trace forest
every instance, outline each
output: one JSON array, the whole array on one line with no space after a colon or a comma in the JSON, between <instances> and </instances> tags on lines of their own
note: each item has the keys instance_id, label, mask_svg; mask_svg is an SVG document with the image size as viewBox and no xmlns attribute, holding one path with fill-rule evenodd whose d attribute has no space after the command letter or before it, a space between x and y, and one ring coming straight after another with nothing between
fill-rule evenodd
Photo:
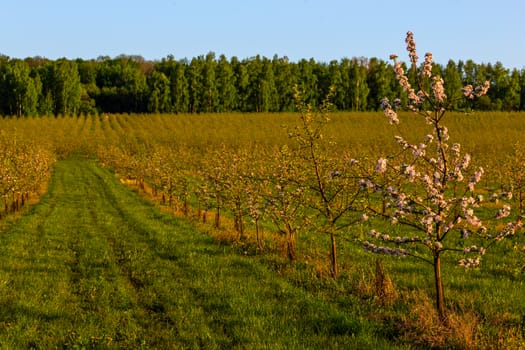
<instances>
[{"instance_id":1,"label":"forest","mask_svg":"<svg viewBox=\"0 0 525 350\"><path fill-rule=\"evenodd\" d=\"M55 60L38 57L22 59L0 56L0 115L9 116L82 115L105 113L191 113L240 112L287 112L295 110L294 96L294 86L298 86L306 102L314 106L319 105L333 86L332 101L335 108L340 111L370 111L379 109L381 98L386 97L392 99L401 92L391 63L378 58L344 58L327 63L304 59L294 62L285 57L275 56L271 59L259 56L242 59L221 55L217 58L213 52L190 59L176 59L171 55L157 61L149 61L139 56L122 55L114 58L103 56L91 60L62 58ZM433 71L447 82L444 89L452 104L448 109L464 111L473 110L516 111L525 109L525 69L507 69L500 63L477 64L471 60L454 62L450 59L446 65L433 64ZM466 101L460 98L454 99L454 94L467 84L477 85L487 79L491 84L488 94L475 101Z\"/></svg>"}]
</instances>

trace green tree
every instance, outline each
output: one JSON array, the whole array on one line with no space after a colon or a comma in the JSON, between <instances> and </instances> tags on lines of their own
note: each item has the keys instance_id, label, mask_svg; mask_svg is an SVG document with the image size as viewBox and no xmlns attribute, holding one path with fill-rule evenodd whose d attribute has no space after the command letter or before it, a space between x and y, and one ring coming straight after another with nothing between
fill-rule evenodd
<instances>
[{"instance_id":1,"label":"green tree","mask_svg":"<svg viewBox=\"0 0 525 350\"><path fill-rule=\"evenodd\" d=\"M20 117L24 115L29 116L37 114L37 109L38 97L41 87L38 80L31 77L31 71L29 65L24 61L16 59L9 62L4 66L3 79L3 89L4 113Z\"/></svg>"},{"instance_id":2,"label":"green tree","mask_svg":"<svg viewBox=\"0 0 525 350\"><path fill-rule=\"evenodd\" d=\"M449 108L452 110L458 109L460 107L462 100L460 99L461 95L461 90L463 87L460 68L457 66L453 60L449 60L444 70L443 78L446 83L444 86L446 97L447 95L451 104Z\"/></svg>"},{"instance_id":3,"label":"green tree","mask_svg":"<svg viewBox=\"0 0 525 350\"><path fill-rule=\"evenodd\" d=\"M315 107L319 105L320 97L318 87L318 77L314 74L315 62L313 59L308 60L302 59L297 63L298 69L298 77L297 79L299 90L305 103L310 104Z\"/></svg>"},{"instance_id":4,"label":"green tree","mask_svg":"<svg viewBox=\"0 0 525 350\"><path fill-rule=\"evenodd\" d=\"M342 86L341 90L344 91L344 95L340 100L342 104L341 107L342 110L351 110L351 100L350 89L351 91L350 82L350 72L352 64L350 59L346 58L341 59L340 63L340 69L342 80Z\"/></svg>"},{"instance_id":5,"label":"green tree","mask_svg":"<svg viewBox=\"0 0 525 350\"><path fill-rule=\"evenodd\" d=\"M178 62L175 67L170 76L172 98L172 102L174 106L174 112L189 112L189 91L188 82L186 76L186 66L187 66L185 62Z\"/></svg>"},{"instance_id":6,"label":"green tree","mask_svg":"<svg viewBox=\"0 0 525 350\"><path fill-rule=\"evenodd\" d=\"M98 106L105 112L121 113L126 112L142 112L146 111L146 101L147 86L146 77L143 71L143 63L141 57L120 56L114 59L110 59L106 57L99 58L99 67L97 75L97 85L100 89L99 95L95 98Z\"/></svg>"},{"instance_id":7,"label":"green tree","mask_svg":"<svg viewBox=\"0 0 525 350\"><path fill-rule=\"evenodd\" d=\"M219 102L218 103L217 111L222 112L228 112L233 111L236 107L236 98L237 92L235 86L235 80L236 78L232 66L225 56L221 55L217 64L217 71L216 76Z\"/></svg>"},{"instance_id":8,"label":"green tree","mask_svg":"<svg viewBox=\"0 0 525 350\"><path fill-rule=\"evenodd\" d=\"M262 70L263 65L261 57L258 55L246 61L247 69L248 70L249 82L247 88L247 106L248 110L257 112L261 112L262 104L260 90L261 90Z\"/></svg>"},{"instance_id":9,"label":"green tree","mask_svg":"<svg viewBox=\"0 0 525 350\"><path fill-rule=\"evenodd\" d=\"M202 92L204 88L202 80L203 61L203 57L199 56L198 58L193 58L190 63L187 72L188 76L189 90L189 111L193 113L200 113L205 107L205 101L202 100Z\"/></svg>"},{"instance_id":10,"label":"green tree","mask_svg":"<svg viewBox=\"0 0 525 350\"><path fill-rule=\"evenodd\" d=\"M219 95L217 87L216 76L216 65L217 65L214 52L209 52L205 58L204 64L202 72L202 81L203 85L201 91L203 94L202 100L204 104L204 111L209 112L214 112L218 110Z\"/></svg>"},{"instance_id":11,"label":"green tree","mask_svg":"<svg viewBox=\"0 0 525 350\"><path fill-rule=\"evenodd\" d=\"M238 111L248 111L252 110L249 105L249 96L248 94L250 82L250 78L246 61L239 61L237 57L233 56L231 62L232 68L236 77L236 81L237 101L236 105Z\"/></svg>"},{"instance_id":12,"label":"green tree","mask_svg":"<svg viewBox=\"0 0 525 350\"><path fill-rule=\"evenodd\" d=\"M162 113L171 112L171 103L170 82L164 73L154 70L148 79L149 92L148 105L148 112L158 113Z\"/></svg>"},{"instance_id":13,"label":"green tree","mask_svg":"<svg viewBox=\"0 0 525 350\"><path fill-rule=\"evenodd\" d=\"M465 85L468 84L474 85L477 81L476 80L476 64L470 59L465 62L460 61L459 64L462 68L463 72L463 82Z\"/></svg>"},{"instance_id":14,"label":"green tree","mask_svg":"<svg viewBox=\"0 0 525 350\"><path fill-rule=\"evenodd\" d=\"M96 61L92 60L86 61L81 59L77 59L76 61L80 78L82 89L80 111L81 114L93 114L97 113L96 102L95 98L100 92L96 81L97 77L98 65Z\"/></svg>"},{"instance_id":15,"label":"green tree","mask_svg":"<svg viewBox=\"0 0 525 350\"><path fill-rule=\"evenodd\" d=\"M295 110L294 95L294 87L297 82L297 76L294 71L294 66L289 61L288 57L285 56L280 59L276 54L273 58L272 63L273 68L275 85L277 97L278 110L283 112Z\"/></svg>"},{"instance_id":16,"label":"green tree","mask_svg":"<svg viewBox=\"0 0 525 350\"><path fill-rule=\"evenodd\" d=\"M353 58L350 62L349 77L348 75L349 82L350 106L352 111L361 111L366 110L367 106L367 98L370 91L367 84L367 63L366 59L362 58Z\"/></svg>"},{"instance_id":17,"label":"green tree","mask_svg":"<svg viewBox=\"0 0 525 350\"><path fill-rule=\"evenodd\" d=\"M513 69L510 74L507 89L503 99L503 110L516 111L520 109L520 95L521 91L520 80L520 74L517 69Z\"/></svg>"},{"instance_id":18,"label":"green tree","mask_svg":"<svg viewBox=\"0 0 525 350\"><path fill-rule=\"evenodd\" d=\"M367 99L367 103L368 109L375 109L374 106L378 106L381 99L385 97L392 98L393 100L393 95L391 87L395 77L391 68L385 61L375 58L371 58L368 63L367 85L369 89L369 93Z\"/></svg>"},{"instance_id":19,"label":"green tree","mask_svg":"<svg viewBox=\"0 0 525 350\"><path fill-rule=\"evenodd\" d=\"M275 83L273 68L271 61L265 58L263 62L260 85L260 103L261 101L260 110L262 112L274 112L279 110L278 101L277 91Z\"/></svg>"},{"instance_id":20,"label":"green tree","mask_svg":"<svg viewBox=\"0 0 525 350\"><path fill-rule=\"evenodd\" d=\"M520 73L520 102L519 109L521 110L525 110L525 69L522 69Z\"/></svg>"},{"instance_id":21,"label":"green tree","mask_svg":"<svg viewBox=\"0 0 525 350\"><path fill-rule=\"evenodd\" d=\"M487 69L493 86L489 91L488 95L491 99L491 105L489 108L493 110L507 110L505 111L516 110L519 108L519 73L516 71L510 74L508 69L504 68L500 61L493 65L487 65Z\"/></svg>"},{"instance_id":22,"label":"green tree","mask_svg":"<svg viewBox=\"0 0 525 350\"><path fill-rule=\"evenodd\" d=\"M74 61L70 61L66 59L61 59L56 61L55 61L51 67L51 86L49 90L52 91L54 105L53 111L55 115L78 115L81 103L82 89L77 65Z\"/></svg>"},{"instance_id":23,"label":"green tree","mask_svg":"<svg viewBox=\"0 0 525 350\"><path fill-rule=\"evenodd\" d=\"M155 69L165 74L168 78L170 83L170 87L172 110L176 113L188 112L189 108L189 96L188 83L186 73L187 62L184 60L176 61L172 55L168 55L167 59L164 59L154 67Z\"/></svg>"},{"instance_id":24,"label":"green tree","mask_svg":"<svg viewBox=\"0 0 525 350\"><path fill-rule=\"evenodd\" d=\"M329 70L330 81L333 88L333 93L332 102L335 108L339 110L343 110L345 105L346 90L345 89L342 75L341 71L341 67L337 60L333 60L329 63L328 72Z\"/></svg>"}]
</instances>

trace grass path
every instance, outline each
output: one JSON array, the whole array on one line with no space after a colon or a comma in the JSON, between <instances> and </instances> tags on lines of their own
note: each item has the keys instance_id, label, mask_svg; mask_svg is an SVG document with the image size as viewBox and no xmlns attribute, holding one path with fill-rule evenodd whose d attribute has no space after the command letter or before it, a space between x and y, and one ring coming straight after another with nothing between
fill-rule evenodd
<instances>
[{"instance_id":1,"label":"grass path","mask_svg":"<svg viewBox=\"0 0 525 350\"><path fill-rule=\"evenodd\" d=\"M81 158L72 158L57 163L49 190L40 203L11 227L0 234L0 348L112 348L207 349L258 348L262 349L323 348L388 348L387 341L376 338L371 328L350 310L339 310L334 306L295 287L251 259L236 255L184 222L160 212L119 183L112 174L95 163Z\"/></svg>"}]
</instances>

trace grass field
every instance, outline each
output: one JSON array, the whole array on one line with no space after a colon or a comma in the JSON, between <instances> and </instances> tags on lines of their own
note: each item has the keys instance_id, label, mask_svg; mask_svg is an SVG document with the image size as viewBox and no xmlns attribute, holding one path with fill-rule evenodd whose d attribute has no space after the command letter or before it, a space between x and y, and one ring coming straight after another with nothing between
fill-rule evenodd
<instances>
[{"instance_id":1,"label":"grass field","mask_svg":"<svg viewBox=\"0 0 525 350\"><path fill-rule=\"evenodd\" d=\"M213 206L208 207L208 222L204 225L196 211L215 202L198 191L205 175L217 176L229 186L247 174L268 172L275 165L274 150L284 144L293 145L286 132L298 123L296 114L205 114L201 115L133 115L14 119L0 119L0 143L16 156L17 142L33 140L22 148L28 153L36 145L55 154L59 160L54 166L48 189L38 205L0 221L0 348L141 348L354 349L521 349L525 348L524 241L523 233L488 250L479 269L463 270L452 253L444 257L444 280L450 323L445 327L437 320L432 298L433 292L432 268L419 260L382 257L378 267L376 255L366 253L362 247L371 223L363 223L337 233L341 275L331 279L328 264L329 241L326 235L304 231L297 235L297 259L291 263L286 257L283 238L267 218L262 220L265 248L256 247L254 227L245 214L246 236L240 240L232 216L231 193L223 207L221 228L213 228ZM506 187L509 174L517 174L524 161L512 153L525 133L524 113L453 113L448 116L451 138L473 155L473 163L483 165L487 172L482 192ZM401 131L414 143L427 127L407 113L398 129L392 129L380 113L334 113L326 128L326 136L337 142L331 152L343 160L348 156L372 160L397 147L392 137ZM402 227L385 225L391 236L405 236ZM242 181L232 188L240 194L247 193ZM190 206L188 213L181 212L186 196ZM15 135L16 142L2 143ZM496 205L483 214L490 216Z\"/></svg>"},{"instance_id":2,"label":"grass field","mask_svg":"<svg viewBox=\"0 0 525 350\"><path fill-rule=\"evenodd\" d=\"M233 253L229 247L216 244L210 236L199 232L181 220L160 212L121 184L111 173L91 161L79 157L57 162L48 192L39 204L0 236L0 348L148 348L169 349L197 348L246 349L393 348L386 339L376 333L377 327L360 315L358 305L343 310L323 298L307 292L256 261Z\"/></svg>"}]
</instances>

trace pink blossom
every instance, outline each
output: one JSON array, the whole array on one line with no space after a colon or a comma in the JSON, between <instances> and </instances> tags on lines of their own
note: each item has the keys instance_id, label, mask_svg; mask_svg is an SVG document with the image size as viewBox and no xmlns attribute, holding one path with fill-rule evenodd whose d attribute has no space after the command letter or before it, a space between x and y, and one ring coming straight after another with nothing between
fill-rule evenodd
<instances>
[{"instance_id":1,"label":"pink blossom","mask_svg":"<svg viewBox=\"0 0 525 350\"><path fill-rule=\"evenodd\" d=\"M387 168L387 159L383 158L379 158L376 165L375 170L380 173L382 173L386 172Z\"/></svg>"},{"instance_id":2,"label":"pink blossom","mask_svg":"<svg viewBox=\"0 0 525 350\"><path fill-rule=\"evenodd\" d=\"M424 157L426 153L425 148L426 150L426 144L422 143L420 143L418 147L414 146L412 147L413 151L413 155L415 158Z\"/></svg>"},{"instance_id":3,"label":"pink blossom","mask_svg":"<svg viewBox=\"0 0 525 350\"><path fill-rule=\"evenodd\" d=\"M485 95L490 87L490 83L489 81L485 81L482 86L476 86L474 89L472 85L467 85L463 88L463 92L464 96L470 99L473 99L480 96Z\"/></svg>"},{"instance_id":4,"label":"pink blossom","mask_svg":"<svg viewBox=\"0 0 525 350\"><path fill-rule=\"evenodd\" d=\"M394 137L397 143L405 150L408 148L409 148L410 144L400 136L396 136Z\"/></svg>"},{"instance_id":5,"label":"pink blossom","mask_svg":"<svg viewBox=\"0 0 525 350\"><path fill-rule=\"evenodd\" d=\"M464 96L470 99L474 99L473 89L472 85L468 84L470 85L466 85L463 89L462 88Z\"/></svg>"},{"instance_id":6,"label":"pink blossom","mask_svg":"<svg viewBox=\"0 0 525 350\"><path fill-rule=\"evenodd\" d=\"M408 98L416 105L420 105L422 102L422 100L419 94L416 94L414 89L410 88L408 90Z\"/></svg>"},{"instance_id":7,"label":"pink blossom","mask_svg":"<svg viewBox=\"0 0 525 350\"><path fill-rule=\"evenodd\" d=\"M427 233L429 234L433 232L434 216L436 215L432 213L433 214L428 214L424 217L421 220L422 225L425 226L426 230Z\"/></svg>"},{"instance_id":8,"label":"pink blossom","mask_svg":"<svg viewBox=\"0 0 525 350\"><path fill-rule=\"evenodd\" d=\"M513 196L512 192L508 191L510 192L504 192L501 194L502 198L507 198L505 199L511 200Z\"/></svg>"},{"instance_id":9,"label":"pink blossom","mask_svg":"<svg viewBox=\"0 0 525 350\"><path fill-rule=\"evenodd\" d=\"M399 61L394 64L394 71L396 75L396 78L401 86L405 92L409 91L411 88L411 86L406 76L402 65Z\"/></svg>"},{"instance_id":10,"label":"pink blossom","mask_svg":"<svg viewBox=\"0 0 525 350\"><path fill-rule=\"evenodd\" d=\"M425 55L425 60L423 66L422 73L423 77L425 77L430 78L432 74L432 63L433 59L432 54L431 52L427 52Z\"/></svg>"},{"instance_id":11,"label":"pink blossom","mask_svg":"<svg viewBox=\"0 0 525 350\"><path fill-rule=\"evenodd\" d=\"M417 173L414 166L413 165L409 165L405 167L404 172L410 182L413 182L415 179L417 175Z\"/></svg>"},{"instance_id":12,"label":"pink blossom","mask_svg":"<svg viewBox=\"0 0 525 350\"><path fill-rule=\"evenodd\" d=\"M388 99L386 97L381 100L381 106L385 115L389 118L389 123L392 124L398 124L399 120L397 114L394 109L393 110L391 106Z\"/></svg>"},{"instance_id":13,"label":"pink blossom","mask_svg":"<svg viewBox=\"0 0 525 350\"><path fill-rule=\"evenodd\" d=\"M511 222L507 223L505 227L503 228L499 234L499 235L494 239L499 240L506 237L514 235L517 229L522 227L521 223L520 221L516 222L517 223Z\"/></svg>"},{"instance_id":14,"label":"pink blossom","mask_svg":"<svg viewBox=\"0 0 525 350\"><path fill-rule=\"evenodd\" d=\"M438 127L438 131L441 137L441 141L448 141L449 138L448 129L446 126L443 125Z\"/></svg>"},{"instance_id":15,"label":"pink blossom","mask_svg":"<svg viewBox=\"0 0 525 350\"><path fill-rule=\"evenodd\" d=\"M439 102L442 103L445 101L446 97L443 86L444 82L442 78L437 76L433 78L432 88L435 99Z\"/></svg>"},{"instance_id":16,"label":"pink blossom","mask_svg":"<svg viewBox=\"0 0 525 350\"><path fill-rule=\"evenodd\" d=\"M480 265L480 260L478 256L476 259L468 258L459 260L459 265L463 267L468 269L469 268L476 267Z\"/></svg>"},{"instance_id":17,"label":"pink blossom","mask_svg":"<svg viewBox=\"0 0 525 350\"><path fill-rule=\"evenodd\" d=\"M489 81L485 81L482 86L477 86L475 90L476 92L476 97L479 97L486 94L487 93L489 88L490 88L490 83Z\"/></svg>"},{"instance_id":18,"label":"pink blossom","mask_svg":"<svg viewBox=\"0 0 525 350\"><path fill-rule=\"evenodd\" d=\"M417 95L421 101L422 101L427 98L428 95L427 94L424 90L419 90L417 93Z\"/></svg>"},{"instance_id":19,"label":"pink blossom","mask_svg":"<svg viewBox=\"0 0 525 350\"><path fill-rule=\"evenodd\" d=\"M481 167L479 168L478 168L470 179L468 185L469 190L472 191L473 191L475 186L481 179L481 177L484 172L483 168Z\"/></svg>"},{"instance_id":20,"label":"pink blossom","mask_svg":"<svg viewBox=\"0 0 525 350\"><path fill-rule=\"evenodd\" d=\"M367 189L369 190L374 188L375 187L373 183L370 180L366 179L362 179L359 181L359 185L361 189Z\"/></svg>"},{"instance_id":21,"label":"pink blossom","mask_svg":"<svg viewBox=\"0 0 525 350\"><path fill-rule=\"evenodd\" d=\"M409 52L410 61L414 64L418 61L419 57L417 56L416 49L416 44L413 35L412 31L408 31L407 34L405 41L407 45L406 50L407 48L408 54Z\"/></svg>"},{"instance_id":22,"label":"pink blossom","mask_svg":"<svg viewBox=\"0 0 525 350\"><path fill-rule=\"evenodd\" d=\"M451 150L457 158L458 156L459 158L460 150L461 147L459 143L454 143L451 148Z\"/></svg>"},{"instance_id":23,"label":"pink blossom","mask_svg":"<svg viewBox=\"0 0 525 350\"><path fill-rule=\"evenodd\" d=\"M469 154L465 154L463 158L462 164L461 165L462 169L464 169L468 168L469 165L471 160L471 156Z\"/></svg>"},{"instance_id":24,"label":"pink blossom","mask_svg":"<svg viewBox=\"0 0 525 350\"><path fill-rule=\"evenodd\" d=\"M384 110L384 114L389 118L389 123L392 124L398 124L399 122L398 116L396 112L392 109L390 108Z\"/></svg>"},{"instance_id":25,"label":"pink blossom","mask_svg":"<svg viewBox=\"0 0 525 350\"><path fill-rule=\"evenodd\" d=\"M396 248L392 248L384 246L377 246L367 241L363 243L363 247L365 251L380 254L384 254L394 256L405 257L408 253L408 251L404 249Z\"/></svg>"},{"instance_id":26,"label":"pink blossom","mask_svg":"<svg viewBox=\"0 0 525 350\"><path fill-rule=\"evenodd\" d=\"M463 197L460 202L461 207L465 209L466 208L470 205L471 205L475 203L475 199L471 196L469 197Z\"/></svg>"},{"instance_id":27,"label":"pink blossom","mask_svg":"<svg viewBox=\"0 0 525 350\"><path fill-rule=\"evenodd\" d=\"M382 235L380 233L373 229L372 228L369 232L370 236L375 237L373 238L378 238Z\"/></svg>"},{"instance_id":28,"label":"pink blossom","mask_svg":"<svg viewBox=\"0 0 525 350\"><path fill-rule=\"evenodd\" d=\"M454 224L453 222L449 222L443 227L443 231L446 232L447 232L454 228Z\"/></svg>"},{"instance_id":29,"label":"pink blossom","mask_svg":"<svg viewBox=\"0 0 525 350\"><path fill-rule=\"evenodd\" d=\"M499 209L496 215L496 219L500 219L506 217L507 217L510 215L511 207L508 205L503 205L503 207Z\"/></svg>"},{"instance_id":30,"label":"pink blossom","mask_svg":"<svg viewBox=\"0 0 525 350\"><path fill-rule=\"evenodd\" d=\"M458 182L462 182L464 178L462 173L461 170L457 169L454 173L455 178Z\"/></svg>"},{"instance_id":31,"label":"pink blossom","mask_svg":"<svg viewBox=\"0 0 525 350\"><path fill-rule=\"evenodd\" d=\"M481 220L474 215L472 214L468 215L465 216L467 217L465 217L468 224L472 226L472 227L479 228L483 225L482 224Z\"/></svg>"}]
</instances>

